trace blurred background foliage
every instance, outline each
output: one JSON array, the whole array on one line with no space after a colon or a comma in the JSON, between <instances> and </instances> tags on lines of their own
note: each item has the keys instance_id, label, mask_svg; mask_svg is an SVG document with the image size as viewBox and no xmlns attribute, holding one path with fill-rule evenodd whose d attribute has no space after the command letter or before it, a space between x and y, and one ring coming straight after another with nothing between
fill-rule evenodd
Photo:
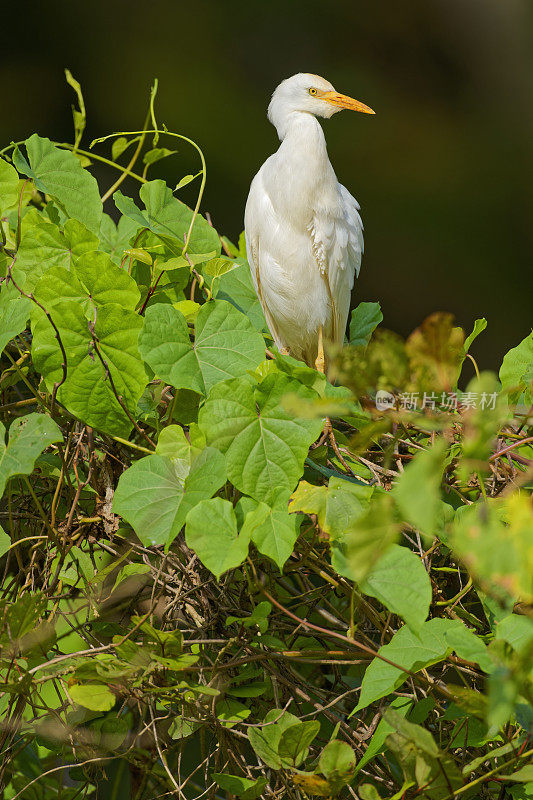
<instances>
[{"instance_id":1,"label":"blurred background foliage","mask_svg":"<svg viewBox=\"0 0 533 800\"><path fill-rule=\"evenodd\" d=\"M475 318L485 315L490 325L472 349L482 368L497 368L504 353L530 332L533 232L533 160L530 143L533 131L533 8L529 0L412 0L408 3L361 0L304 0L259 2L255 0L157 0L153 3L94 0L89 5L50 0L45 7L11 4L2 8L2 26L0 142L23 139L34 130L60 141L71 141L70 89L60 78L66 65L82 83L88 109L87 140L119 128L136 129L144 118L145 104L140 98L155 76L159 77L159 120L200 142L209 164L205 206L219 230L236 240L243 226L243 211L250 180L266 157L278 146L275 132L264 117L270 94L280 80L297 71L318 72L332 81L337 89L365 101L378 112L375 118L341 114L325 125L330 155L340 179L361 202L366 234L364 266L356 288L356 300L381 300L386 326L406 335L431 312L442 308L455 314L457 322L469 331ZM179 154L156 165L151 173L173 185L178 177L197 170L194 154L182 147ZM194 183L179 194L188 203L196 195ZM99 181L117 177L94 167ZM106 211L115 213L111 200Z\"/></svg>"}]
</instances>

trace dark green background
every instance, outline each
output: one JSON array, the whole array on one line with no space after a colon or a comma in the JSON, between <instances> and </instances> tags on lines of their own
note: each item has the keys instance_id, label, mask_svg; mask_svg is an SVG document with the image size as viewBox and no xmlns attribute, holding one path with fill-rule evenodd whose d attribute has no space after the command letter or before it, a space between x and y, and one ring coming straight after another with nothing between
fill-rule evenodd
<instances>
[{"instance_id":1,"label":"dark green background","mask_svg":"<svg viewBox=\"0 0 533 800\"><path fill-rule=\"evenodd\" d=\"M354 0L350 2L226 0L123 2L116 0L79 3L51 0L46 3L3 3L2 18L0 142L22 139L35 130L56 140L71 140L70 89L64 83L62 69L68 65L83 85L89 118L88 138L142 125L151 79L159 77L158 118L170 128L198 140L208 160L208 185L204 206L219 229L235 240L240 234L248 184L262 162L277 146L276 133L264 117L270 94L279 81L297 71L319 72L332 81L337 89L373 106L376 117L344 113L325 123L330 155L339 178L361 202L366 234L366 250L356 298L381 301L387 326L405 335L433 310L454 311L458 322L469 330L476 316L488 316L489 328L473 348L481 367L498 367L503 353L530 332L532 295L533 205L531 140L533 131L533 10L530 0ZM185 145L179 154L151 173L174 184L179 177L198 168ZM106 187L116 175L99 171L98 176ZM193 195L190 187L181 194L189 202Z\"/></svg>"}]
</instances>

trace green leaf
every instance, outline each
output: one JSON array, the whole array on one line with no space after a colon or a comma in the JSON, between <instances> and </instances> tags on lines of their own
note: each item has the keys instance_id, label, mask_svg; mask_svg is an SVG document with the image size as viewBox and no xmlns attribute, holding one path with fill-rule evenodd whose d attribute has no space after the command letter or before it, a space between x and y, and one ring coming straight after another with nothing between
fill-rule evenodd
<instances>
[{"instance_id":1,"label":"green leaf","mask_svg":"<svg viewBox=\"0 0 533 800\"><path fill-rule=\"evenodd\" d=\"M217 718L222 725L227 728L231 728L240 723L249 717L252 711L244 705L237 701L232 699L222 699L216 704L215 711Z\"/></svg>"},{"instance_id":2,"label":"green leaf","mask_svg":"<svg viewBox=\"0 0 533 800\"><path fill-rule=\"evenodd\" d=\"M267 601L262 601L255 606L251 614L246 617L242 617L228 616L225 623L227 626L236 622L237 622L248 628L252 627L256 624L261 633L265 633L268 628L268 617L272 609L272 605Z\"/></svg>"},{"instance_id":3,"label":"green leaf","mask_svg":"<svg viewBox=\"0 0 533 800\"><path fill-rule=\"evenodd\" d=\"M187 174L178 182L174 190L175 192L192 182L196 176L191 174Z\"/></svg>"},{"instance_id":4,"label":"green leaf","mask_svg":"<svg viewBox=\"0 0 533 800\"><path fill-rule=\"evenodd\" d=\"M12 544L10 536L9 536L0 525L0 556L3 556L10 549Z\"/></svg>"},{"instance_id":5,"label":"green leaf","mask_svg":"<svg viewBox=\"0 0 533 800\"><path fill-rule=\"evenodd\" d=\"M110 303L98 309L94 332L106 368L96 354L90 327L83 310L75 301L59 300L53 308L52 317L59 331L67 356L67 379L59 388L58 399L74 415L93 427L111 434L127 438L132 428L132 423L115 396L109 377L110 373L116 392L133 415L146 384L147 378L137 350L137 339L143 324L142 318L116 304ZM36 368L43 376L49 391L63 379L62 355L51 324L41 310L35 307L32 310L32 359Z\"/></svg>"},{"instance_id":6,"label":"green leaf","mask_svg":"<svg viewBox=\"0 0 533 800\"><path fill-rule=\"evenodd\" d=\"M530 781L524 784L515 784L514 786L510 786L507 791L511 796L513 800L532 800L533 796L533 781Z\"/></svg>"},{"instance_id":7,"label":"green leaf","mask_svg":"<svg viewBox=\"0 0 533 800\"><path fill-rule=\"evenodd\" d=\"M62 435L60 429L52 419L44 414L33 413L14 420L9 429L9 440L6 447L5 440L5 427L0 422L0 498L3 493L8 480L15 475L29 475L33 470L35 461L42 451L53 443L62 440Z\"/></svg>"},{"instance_id":8,"label":"green leaf","mask_svg":"<svg viewBox=\"0 0 533 800\"><path fill-rule=\"evenodd\" d=\"M221 773L213 773L212 777L221 789L233 795L243 798L243 800L255 800L255 798L261 797L268 782L266 778L260 778L252 780L238 776Z\"/></svg>"},{"instance_id":9,"label":"green leaf","mask_svg":"<svg viewBox=\"0 0 533 800\"><path fill-rule=\"evenodd\" d=\"M352 311L349 332L350 345L358 347L366 347L375 328L380 324L383 319L383 315L381 311L380 304L375 302L362 302Z\"/></svg>"},{"instance_id":10,"label":"green leaf","mask_svg":"<svg viewBox=\"0 0 533 800\"><path fill-rule=\"evenodd\" d=\"M361 485L339 478L331 477L328 486L317 486L310 484L306 481L301 481L291 497L290 513L303 512L316 515L321 529L329 535L331 539L342 539L354 521L363 514L368 507L374 490L372 486Z\"/></svg>"},{"instance_id":11,"label":"green leaf","mask_svg":"<svg viewBox=\"0 0 533 800\"><path fill-rule=\"evenodd\" d=\"M430 448L418 453L414 459L408 464L399 478L393 490L393 495L404 519L416 528L429 536L434 536L441 526L442 510L440 491L444 466L444 456L446 448L446 441L439 440Z\"/></svg>"},{"instance_id":12,"label":"green leaf","mask_svg":"<svg viewBox=\"0 0 533 800\"><path fill-rule=\"evenodd\" d=\"M187 475L192 464L193 459L199 455L201 451L205 446L205 439L200 449L193 449L186 437L183 428L177 425L169 425L161 431L156 448L156 454L173 459L176 469L177 474L184 479Z\"/></svg>"},{"instance_id":13,"label":"green leaf","mask_svg":"<svg viewBox=\"0 0 533 800\"><path fill-rule=\"evenodd\" d=\"M235 262L235 268L230 272L223 275L220 279L217 297L221 299L226 299L246 315L254 327L259 331L267 330L265 318L257 294L253 285L248 264L244 259L238 258Z\"/></svg>"},{"instance_id":14,"label":"green leaf","mask_svg":"<svg viewBox=\"0 0 533 800\"><path fill-rule=\"evenodd\" d=\"M215 576L218 581L223 573L240 565L247 557L250 538L250 531L243 528L239 534L237 527L237 522L232 504L228 501L218 497L200 502L187 515L185 531L186 544L194 550L202 562Z\"/></svg>"},{"instance_id":15,"label":"green leaf","mask_svg":"<svg viewBox=\"0 0 533 800\"><path fill-rule=\"evenodd\" d=\"M144 227L172 242L182 247L191 223L193 212L184 204L173 196L172 192L161 179L144 183L140 191L140 198L145 203L146 212L140 211L132 200L126 197L118 190L113 196L115 203L121 212L135 221L139 227ZM195 220L188 248L191 253L206 253L212 251L220 254L220 241L217 233L199 213ZM182 254L176 248L176 255Z\"/></svg>"},{"instance_id":16,"label":"green leaf","mask_svg":"<svg viewBox=\"0 0 533 800\"><path fill-rule=\"evenodd\" d=\"M255 508L259 512L255 519L248 517L248 523L251 527L251 539L261 553L272 559L277 565L281 572L285 563L292 553L299 534L301 520L289 514L288 507L289 490L279 490L271 506L262 502L258 503L250 498L241 498L240 503L242 507L248 511Z\"/></svg>"},{"instance_id":17,"label":"green leaf","mask_svg":"<svg viewBox=\"0 0 533 800\"><path fill-rule=\"evenodd\" d=\"M505 355L499 372L499 376L503 390L511 390L509 397L512 403L520 402L529 406L533 401L533 391L532 387L533 377L533 331L518 345Z\"/></svg>"},{"instance_id":18,"label":"green leaf","mask_svg":"<svg viewBox=\"0 0 533 800\"><path fill-rule=\"evenodd\" d=\"M427 572L420 558L408 548L392 544L371 570L359 588L363 593L379 600L393 613L399 615L415 633L419 631L427 617L432 595L431 583Z\"/></svg>"},{"instance_id":19,"label":"green leaf","mask_svg":"<svg viewBox=\"0 0 533 800\"><path fill-rule=\"evenodd\" d=\"M19 178L18 174L12 165L7 162L2 158L0 158L0 210L4 210L13 205L18 201L19 191Z\"/></svg>"},{"instance_id":20,"label":"green leaf","mask_svg":"<svg viewBox=\"0 0 533 800\"><path fill-rule=\"evenodd\" d=\"M394 728L394 732L388 735L386 742L398 760L405 776L406 780L415 782L429 800L442 800L464 784L462 776L457 766L450 756L441 751L434 741L430 732L420 726L408 721L401 715L389 708L385 714L385 719Z\"/></svg>"},{"instance_id":21,"label":"green leaf","mask_svg":"<svg viewBox=\"0 0 533 800\"><path fill-rule=\"evenodd\" d=\"M68 270L61 266L51 267L43 276L34 290L35 297L50 311L56 303L65 300L75 301L83 307L90 318L94 318L94 308L109 303L115 303L126 309L134 310L140 299L140 293L133 278L114 263L106 253L93 250L82 254Z\"/></svg>"},{"instance_id":22,"label":"green leaf","mask_svg":"<svg viewBox=\"0 0 533 800\"><path fill-rule=\"evenodd\" d=\"M201 723L195 720L191 720L182 715L177 715L173 720L169 729L169 735L172 739L177 740L183 739L189 737L201 727Z\"/></svg>"},{"instance_id":23,"label":"green leaf","mask_svg":"<svg viewBox=\"0 0 533 800\"><path fill-rule=\"evenodd\" d=\"M352 748L346 743L340 740L334 739L328 743L320 755L319 764L320 772L327 778L336 782L348 783L353 776L355 770L356 760L355 754Z\"/></svg>"},{"instance_id":24,"label":"green leaf","mask_svg":"<svg viewBox=\"0 0 533 800\"><path fill-rule=\"evenodd\" d=\"M69 270L74 262L84 253L98 248L98 239L81 223L76 220L66 220L63 233L40 213L30 213L24 217L22 225L22 238L13 269L13 276L18 286L27 292L32 292L40 279L52 266L59 266Z\"/></svg>"},{"instance_id":25,"label":"green leaf","mask_svg":"<svg viewBox=\"0 0 533 800\"><path fill-rule=\"evenodd\" d=\"M484 588L504 602L519 597L525 602L533 602L533 512L529 498L524 494L514 494L504 501L499 500L486 504L472 504L457 511L450 538L453 550L465 564L476 581ZM504 513L506 521L501 518Z\"/></svg>"},{"instance_id":26,"label":"green leaf","mask_svg":"<svg viewBox=\"0 0 533 800\"><path fill-rule=\"evenodd\" d=\"M496 640L502 640L510 644L517 653L521 653L527 650L533 642L533 620L526 616L515 614L510 614L497 623L495 635Z\"/></svg>"},{"instance_id":27,"label":"green leaf","mask_svg":"<svg viewBox=\"0 0 533 800\"><path fill-rule=\"evenodd\" d=\"M522 767L518 770L504 777L508 780L517 781L527 783L525 782L533 781L533 765L529 764Z\"/></svg>"},{"instance_id":28,"label":"green leaf","mask_svg":"<svg viewBox=\"0 0 533 800\"><path fill-rule=\"evenodd\" d=\"M116 700L115 696L110 690L108 686L104 684L90 683L92 684L74 684L69 689L69 694L74 702L92 711L106 712L111 710L115 704Z\"/></svg>"},{"instance_id":29,"label":"green leaf","mask_svg":"<svg viewBox=\"0 0 533 800\"><path fill-rule=\"evenodd\" d=\"M294 766L298 766L303 761L307 754L309 746L319 733L320 729L320 722L313 720L314 721L299 722L287 728L282 732L278 746L278 753L281 759Z\"/></svg>"},{"instance_id":30,"label":"green leaf","mask_svg":"<svg viewBox=\"0 0 533 800\"><path fill-rule=\"evenodd\" d=\"M266 377L260 385L255 385L246 378L238 378L217 384L211 391L199 414L199 423L206 435L207 442L225 454L228 468L228 477L235 487L257 500L272 501L281 488L292 490L303 471L304 461L310 446L322 430L322 420L301 420L287 413L280 404L284 395L291 391L304 399L314 396L313 392L284 376L274 374Z\"/></svg>"},{"instance_id":31,"label":"green leaf","mask_svg":"<svg viewBox=\"0 0 533 800\"><path fill-rule=\"evenodd\" d=\"M24 330L30 315L31 302L29 299L22 297L12 284L3 287L0 293L0 354L9 341Z\"/></svg>"},{"instance_id":32,"label":"green leaf","mask_svg":"<svg viewBox=\"0 0 533 800\"><path fill-rule=\"evenodd\" d=\"M475 320L474 327L471 333L466 339L464 343L464 347L465 353L468 353L470 347L474 340L486 329L487 325L487 320L484 318L480 318Z\"/></svg>"},{"instance_id":33,"label":"green leaf","mask_svg":"<svg viewBox=\"0 0 533 800\"><path fill-rule=\"evenodd\" d=\"M104 214L102 218L99 235L100 239L100 244L99 248L107 252L115 263L120 264L125 250L129 248L130 241L138 229L136 224L128 217L122 215L117 226L108 214Z\"/></svg>"},{"instance_id":34,"label":"green leaf","mask_svg":"<svg viewBox=\"0 0 533 800\"><path fill-rule=\"evenodd\" d=\"M235 261L226 257L218 257L210 260L206 263L203 269L203 273L214 278L219 278L236 268L237 266Z\"/></svg>"},{"instance_id":35,"label":"green leaf","mask_svg":"<svg viewBox=\"0 0 533 800\"><path fill-rule=\"evenodd\" d=\"M282 761L278 753L278 747L283 731L299 722L298 718L288 712L275 708L269 711L266 716L263 723L260 727L249 728L248 733L248 737L251 745L257 756L268 766L274 769L281 769L282 765Z\"/></svg>"},{"instance_id":36,"label":"green leaf","mask_svg":"<svg viewBox=\"0 0 533 800\"><path fill-rule=\"evenodd\" d=\"M497 665L490 675L488 682L488 709L486 713L486 721L489 726L488 736L491 738L495 736L510 719L514 712L518 696L518 687L516 681L508 667L503 665Z\"/></svg>"},{"instance_id":37,"label":"green leaf","mask_svg":"<svg viewBox=\"0 0 533 800\"><path fill-rule=\"evenodd\" d=\"M164 158L177 153L177 150L172 150L162 147L164 148L154 148L151 150L146 152L143 157L143 163L146 165L150 165Z\"/></svg>"},{"instance_id":38,"label":"green leaf","mask_svg":"<svg viewBox=\"0 0 533 800\"><path fill-rule=\"evenodd\" d=\"M398 536L398 527L393 518L391 496L383 494L376 498L365 513L357 518L350 525L346 532L345 540L341 543L345 545L347 561L346 570L342 573L358 583L364 579L372 567L385 552Z\"/></svg>"},{"instance_id":39,"label":"green leaf","mask_svg":"<svg viewBox=\"0 0 533 800\"><path fill-rule=\"evenodd\" d=\"M377 755L381 753L385 750L385 741L387 737L393 730L392 725L382 716L376 729L364 754L357 764L355 771L356 774L370 761ZM413 704L413 699L406 697L395 697L388 708L391 708L403 716L406 716Z\"/></svg>"},{"instance_id":40,"label":"green leaf","mask_svg":"<svg viewBox=\"0 0 533 800\"><path fill-rule=\"evenodd\" d=\"M459 620L447 620L436 618L423 623L417 636L407 627L401 628L392 638L390 642L379 649L379 654L399 666L394 666L376 657L367 668L363 678L359 703L353 713L365 708L371 703L397 689L407 679L407 670L415 672L445 659L454 650L459 657L478 663L483 670L488 671L492 668L492 662L482 641Z\"/></svg>"},{"instance_id":41,"label":"green leaf","mask_svg":"<svg viewBox=\"0 0 533 800\"><path fill-rule=\"evenodd\" d=\"M177 388L186 388L206 395L215 384L228 378L245 374L249 370L254 370L264 357L264 339L252 326L246 317L225 301L216 300L201 307L195 322L195 342L191 344L188 325L183 314L169 305L157 304L147 310L144 329L139 340L140 352L155 374Z\"/></svg>"},{"instance_id":42,"label":"green leaf","mask_svg":"<svg viewBox=\"0 0 533 800\"><path fill-rule=\"evenodd\" d=\"M358 787L358 796L363 800L382 800L381 796L377 789L373 784L365 783Z\"/></svg>"},{"instance_id":43,"label":"green leaf","mask_svg":"<svg viewBox=\"0 0 533 800\"><path fill-rule=\"evenodd\" d=\"M69 69L65 69L65 75L67 82L74 90L78 98L79 110L72 106L73 119L75 134L75 143L77 147L81 139L86 126L86 114L84 100L80 83L75 79Z\"/></svg>"},{"instance_id":44,"label":"green leaf","mask_svg":"<svg viewBox=\"0 0 533 800\"><path fill-rule=\"evenodd\" d=\"M15 644L20 646L20 640L27 634L32 632L42 619L47 607L47 598L38 591L34 594L24 594L14 603L9 605L2 613L6 615L2 620L2 638L8 640L10 644Z\"/></svg>"},{"instance_id":45,"label":"green leaf","mask_svg":"<svg viewBox=\"0 0 533 800\"><path fill-rule=\"evenodd\" d=\"M68 150L56 147L49 139L33 134L25 143L28 155L30 168L21 159L16 163L17 169L32 178L38 190L54 198L70 217L78 220L94 233L98 233L102 214L102 204L97 183L93 176L82 167L78 158Z\"/></svg>"},{"instance_id":46,"label":"green leaf","mask_svg":"<svg viewBox=\"0 0 533 800\"><path fill-rule=\"evenodd\" d=\"M113 501L113 510L131 524L139 538L146 545L169 545L178 534L183 526L190 510L200 502L211 497L225 482L225 468L224 461L219 452L211 448L206 448L193 464L187 476L183 479L172 458L156 455L148 456L137 461L120 477Z\"/></svg>"},{"instance_id":47,"label":"green leaf","mask_svg":"<svg viewBox=\"0 0 533 800\"><path fill-rule=\"evenodd\" d=\"M111 148L112 152L112 158L115 162L125 150L132 144L140 140L138 136L129 140L125 137L119 137L114 140Z\"/></svg>"}]
</instances>

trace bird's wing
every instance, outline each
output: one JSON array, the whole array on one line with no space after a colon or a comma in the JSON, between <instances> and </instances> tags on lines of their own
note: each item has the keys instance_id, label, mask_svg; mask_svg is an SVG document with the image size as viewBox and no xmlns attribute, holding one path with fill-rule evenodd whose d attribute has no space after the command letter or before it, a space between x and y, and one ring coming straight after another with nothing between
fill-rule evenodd
<instances>
[{"instance_id":1,"label":"bird's wing","mask_svg":"<svg viewBox=\"0 0 533 800\"><path fill-rule=\"evenodd\" d=\"M245 234L248 264L249 263L252 281L270 331L279 350L284 346L280 336L262 290L260 269L261 249L261 234L267 224L276 225L275 214L270 198L263 185L262 174L262 168L252 182L245 209Z\"/></svg>"},{"instance_id":2,"label":"bird's wing","mask_svg":"<svg viewBox=\"0 0 533 800\"><path fill-rule=\"evenodd\" d=\"M342 345L349 310L351 291L355 278L359 273L364 246L363 239L363 227L357 202L344 186L338 183L339 203L334 209L319 210L314 213L311 231L313 242L313 249L318 266L327 284L333 309L333 329L331 333L332 340Z\"/></svg>"}]
</instances>

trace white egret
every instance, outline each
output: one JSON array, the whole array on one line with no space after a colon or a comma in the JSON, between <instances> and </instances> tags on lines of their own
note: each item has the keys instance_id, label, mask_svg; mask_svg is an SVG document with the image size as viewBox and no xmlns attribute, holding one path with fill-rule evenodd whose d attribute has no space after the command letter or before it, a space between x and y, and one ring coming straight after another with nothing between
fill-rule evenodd
<instances>
[{"instance_id":1,"label":"white egret","mask_svg":"<svg viewBox=\"0 0 533 800\"><path fill-rule=\"evenodd\" d=\"M342 344L346 326L354 277L359 271L363 247L363 230L358 203L338 181L328 157L324 134L316 116L328 118L344 108L373 114L372 109L356 100L336 92L331 83L316 74L299 73L283 81L274 91L268 110L268 117L277 130L281 143L277 151L268 158L252 181L245 211L245 230L248 259L255 288L275 343L280 351L302 360L325 372L324 340Z\"/></svg>"}]
</instances>

